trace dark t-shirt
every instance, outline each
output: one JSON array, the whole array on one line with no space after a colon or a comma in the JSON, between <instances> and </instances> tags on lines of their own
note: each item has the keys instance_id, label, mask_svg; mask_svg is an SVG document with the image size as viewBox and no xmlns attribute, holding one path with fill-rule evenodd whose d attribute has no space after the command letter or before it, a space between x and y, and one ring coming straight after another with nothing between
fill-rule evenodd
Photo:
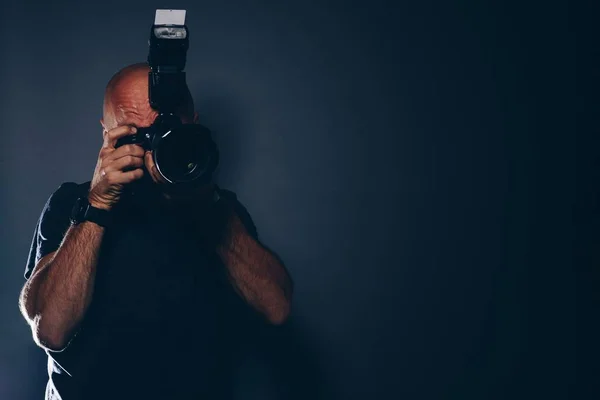
<instances>
[{"instance_id":1,"label":"dark t-shirt","mask_svg":"<svg viewBox=\"0 0 600 400\"><path fill-rule=\"evenodd\" d=\"M137 398L142 399L166 398L173 399L224 399L229 397L230 377L244 332L262 324L261 320L237 294L226 278L225 269L206 236L197 234L201 222L194 220L185 208L175 207L157 197L125 196L113 210L114 224L106 229L101 246L92 301L77 333L62 352L48 352L50 377L46 398L79 399ZM78 196L88 194L89 182L81 184L68 182L62 184L47 201L35 230L25 274L28 280L39 259L58 248L68 228L71 209ZM232 192L219 189L219 195L232 199L249 232L256 237L256 230L248 214Z\"/></svg>"}]
</instances>

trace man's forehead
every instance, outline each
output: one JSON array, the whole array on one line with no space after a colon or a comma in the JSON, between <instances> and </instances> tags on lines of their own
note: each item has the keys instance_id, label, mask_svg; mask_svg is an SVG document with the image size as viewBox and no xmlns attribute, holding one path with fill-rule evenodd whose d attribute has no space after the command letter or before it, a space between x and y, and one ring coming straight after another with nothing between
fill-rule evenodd
<instances>
[{"instance_id":1,"label":"man's forehead","mask_svg":"<svg viewBox=\"0 0 600 400\"><path fill-rule=\"evenodd\" d=\"M113 92L109 99L110 103L112 103L114 109L130 108L139 109L149 108L150 106L147 88L132 87L130 88L125 88L121 90Z\"/></svg>"},{"instance_id":2,"label":"man's forehead","mask_svg":"<svg viewBox=\"0 0 600 400\"><path fill-rule=\"evenodd\" d=\"M147 81L142 82L133 80L116 86L110 95L107 100L113 113L118 121L128 118L134 117L139 118L145 118L154 112L149 103L148 90L148 86Z\"/></svg>"},{"instance_id":3,"label":"man's forehead","mask_svg":"<svg viewBox=\"0 0 600 400\"><path fill-rule=\"evenodd\" d=\"M145 103L141 102L119 102L114 105L113 110L113 114L117 125L133 125L138 127L149 126L153 122L157 115L157 111L151 108L147 100Z\"/></svg>"}]
</instances>

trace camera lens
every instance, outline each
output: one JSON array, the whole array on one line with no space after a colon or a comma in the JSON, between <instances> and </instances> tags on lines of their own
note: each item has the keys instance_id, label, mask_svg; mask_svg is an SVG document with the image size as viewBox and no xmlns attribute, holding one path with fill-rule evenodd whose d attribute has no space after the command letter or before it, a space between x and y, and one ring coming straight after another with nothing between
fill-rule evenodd
<instances>
[{"instance_id":1,"label":"camera lens","mask_svg":"<svg viewBox=\"0 0 600 400\"><path fill-rule=\"evenodd\" d=\"M207 172L211 162L212 155L211 138L197 128L191 127L179 127L163 135L155 150L155 160L157 167L162 175L172 183L178 183L189 182L197 179Z\"/></svg>"}]
</instances>

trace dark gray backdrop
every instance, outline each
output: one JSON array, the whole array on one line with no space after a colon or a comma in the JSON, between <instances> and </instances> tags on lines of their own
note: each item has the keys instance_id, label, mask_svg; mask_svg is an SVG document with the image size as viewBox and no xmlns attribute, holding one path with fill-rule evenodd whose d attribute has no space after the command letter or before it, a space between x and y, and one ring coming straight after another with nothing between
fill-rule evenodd
<instances>
[{"instance_id":1,"label":"dark gray backdrop","mask_svg":"<svg viewBox=\"0 0 600 400\"><path fill-rule=\"evenodd\" d=\"M202 121L214 131L223 156L218 183L235 191L251 213L265 242L283 257L295 281L294 314L284 338L273 342L274 356L249 361L238 378L239 398L322 398L482 399L583 398L592 392L595 380L579 357L578 322L572 209L575 190L576 150L571 109L558 100L573 93L575 50L568 6L549 4L466 2L201 1L27 2L1 5L1 196L0 399L40 399L46 379L45 356L34 344L16 305L33 227L48 196L61 182L90 180L101 141L100 118L103 86L118 68L146 58L148 32L156 7L187 8L192 41L186 70Z\"/></svg>"}]
</instances>

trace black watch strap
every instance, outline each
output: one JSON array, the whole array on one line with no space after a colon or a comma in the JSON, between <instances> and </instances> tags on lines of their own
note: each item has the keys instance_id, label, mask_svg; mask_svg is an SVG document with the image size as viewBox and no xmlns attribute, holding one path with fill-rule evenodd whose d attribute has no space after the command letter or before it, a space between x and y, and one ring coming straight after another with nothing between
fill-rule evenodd
<instances>
[{"instance_id":1,"label":"black watch strap","mask_svg":"<svg viewBox=\"0 0 600 400\"><path fill-rule=\"evenodd\" d=\"M82 222L87 221L93 222L100 226L107 227L111 225L112 221L112 217L109 211L97 208L90 205L87 196L82 196L77 198L71 213L70 220L72 225L76 225Z\"/></svg>"}]
</instances>

